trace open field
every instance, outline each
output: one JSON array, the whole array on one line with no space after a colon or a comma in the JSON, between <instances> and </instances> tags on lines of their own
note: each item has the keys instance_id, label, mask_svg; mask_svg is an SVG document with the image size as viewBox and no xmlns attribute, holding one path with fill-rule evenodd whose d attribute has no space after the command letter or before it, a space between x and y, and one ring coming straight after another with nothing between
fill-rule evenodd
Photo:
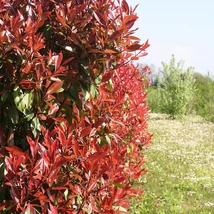
<instances>
[{"instance_id":1,"label":"open field","mask_svg":"<svg viewBox=\"0 0 214 214\"><path fill-rule=\"evenodd\" d=\"M146 157L148 173L143 179L144 183L144 190L143 203L135 200L132 209L132 213L139 214L149 213L154 214L214 214L214 123L205 123L199 118L187 118L181 121L177 120L169 120L166 116L158 114L151 114L151 118L149 120L149 131L154 134L153 139L153 143L146 151Z\"/></svg>"}]
</instances>

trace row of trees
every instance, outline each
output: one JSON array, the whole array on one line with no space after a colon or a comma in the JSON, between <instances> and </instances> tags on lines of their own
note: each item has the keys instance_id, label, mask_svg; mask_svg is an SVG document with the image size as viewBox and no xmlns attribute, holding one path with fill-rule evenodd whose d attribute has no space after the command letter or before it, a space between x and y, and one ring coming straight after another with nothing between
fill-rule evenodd
<instances>
[{"instance_id":1,"label":"row of trees","mask_svg":"<svg viewBox=\"0 0 214 214\"><path fill-rule=\"evenodd\" d=\"M184 61L176 62L174 55L173 54L171 60L169 64L163 62L162 65L163 67L157 75L152 74L151 86L148 90L148 95L147 100L149 104L151 112L156 112L165 113L170 114L172 118L181 117L186 114L195 114L200 115L209 121L214 121L214 83L209 74L206 76L203 75L194 71L192 67L185 69L184 66Z\"/></svg>"}]
</instances>

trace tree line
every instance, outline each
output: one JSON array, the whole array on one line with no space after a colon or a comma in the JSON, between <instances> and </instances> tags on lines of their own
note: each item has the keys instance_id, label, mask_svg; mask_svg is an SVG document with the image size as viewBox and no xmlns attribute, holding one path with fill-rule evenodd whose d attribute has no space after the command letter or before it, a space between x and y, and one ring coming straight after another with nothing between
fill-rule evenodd
<instances>
[{"instance_id":1,"label":"tree line","mask_svg":"<svg viewBox=\"0 0 214 214\"><path fill-rule=\"evenodd\" d=\"M151 112L160 113L164 113L168 114L173 118L180 118L184 116L184 115L193 114L202 116L205 120L214 122L214 82L209 73L206 75L196 72L193 67L184 68L184 60L176 62L175 56L173 54L169 63L162 62L162 67L156 75L153 71L151 71L150 82L150 87L148 87L148 93L147 100Z\"/></svg>"}]
</instances>

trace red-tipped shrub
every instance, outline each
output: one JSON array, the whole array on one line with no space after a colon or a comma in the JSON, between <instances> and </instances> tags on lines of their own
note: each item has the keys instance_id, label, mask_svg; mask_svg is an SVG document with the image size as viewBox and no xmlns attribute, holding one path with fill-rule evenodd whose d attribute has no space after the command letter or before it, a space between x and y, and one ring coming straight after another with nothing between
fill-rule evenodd
<instances>
[{"instance_id":1,"label":"red-tipped shrub","mask_svg":"<svg viewBox=\"0 0 214 214\"><path fill-rule=\"evenodd\" d=\"M133 9L124 1L104 0L100 1L82 0L71 1L67 0L35 0L29 1L11 0L1 0L0 5L0 122L0 156L1 160L0 191L0 209L12 213L115 213L128 208L129 197L141 193L132 187L144 173L142 147L150 142L150 136L147 131L146 119L147 115L147 107L145 103L144 78L138 68L129 62L145 55L145 49L149 46L147 41L144 45L139 43L139 39L132 35L136 31L131 29L137 19Z\"/></svg>"}]
</instances>

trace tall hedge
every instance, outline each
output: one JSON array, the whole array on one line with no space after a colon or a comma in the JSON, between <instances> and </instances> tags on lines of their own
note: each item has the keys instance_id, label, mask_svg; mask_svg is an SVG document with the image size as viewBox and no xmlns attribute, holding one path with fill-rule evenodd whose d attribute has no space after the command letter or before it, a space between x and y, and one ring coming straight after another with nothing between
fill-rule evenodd
<instances>
[{"instance_id":1,"label":"tall hedge","mask_svg":"<svg viewBox=\"0 0 214 214\"><path fill-rule=\"evenodd\" d=\"M142 80L138 67L134 66L131 61L145 55L145 50L149 45L147 40L143 45L138 38L133 35L136 30L132 28L138 17L126 1L103 0L97 1L85 0L0 0L0 7L0 177L0 210L4 213L115 213L128 211L130 197L139 194L143 190L135 188L138 178L144 174L142 148L150 142L150 136L147 130L147 108L144 89L146 82Z\"/></svg>"}]
</instances>

